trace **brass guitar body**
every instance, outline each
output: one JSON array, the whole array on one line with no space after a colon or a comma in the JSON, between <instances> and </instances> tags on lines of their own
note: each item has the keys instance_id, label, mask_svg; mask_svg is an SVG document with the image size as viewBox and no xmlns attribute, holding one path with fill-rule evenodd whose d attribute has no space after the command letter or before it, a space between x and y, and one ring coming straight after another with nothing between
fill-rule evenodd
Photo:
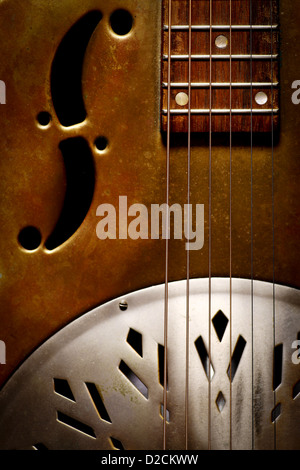
<instances>
[{"instance_id":1,"label":"brass guitar body","mask_svg":"<svg viewBox=\"0 0 300 470\"><path fill-rule=\"evenodd\" d=\"M0 365L1 391L6 410L10 397L5 391L14 375L45 342L76 319L82 320L88 312L115 299L121 300L131 293L165 283L165 240L133 239L98 240L96 233L97 206L107 203L119 208L119 196L127 196L128 206L140 202L150 209L151 204L163 204L166 200L166 135L161 129L161 2L157 0L103 0L25 1L3 0L0 4L0 36L1 52L0 79L6 83L6 103L0 106L1 133L0 152L1 178L0 303L0 339L6 344L6 363ZM233 135L231 201L232 218L231 257L230 248L229 134L212 134L211 222L209 218L209 143L207 134L193 134L191 158L191 204L205 204L204 248L190 252L190 276L193 280L209 278L209 246L211 246L211 278L261 281L270 286L285 286L295 292L292 302L295 307L291 314L292 336L288 335L283 355L288 370L286 392L291 394L299 379L299 366L291 362L293 351L290 340L296 341L300 330L298 290L300 286L299 253L300 232L299 225L299 151L300 108L292 102L292 83L300 77L300 67L296 58L300 13L288 0L281 0L280 5L280 123L272 144L272 134L254 135L251 149L250 133ZM62 125L54 107L50 80L53 60L63 38L76 22L88 12L96 10L102 14L85 51L82 73L82 92L86 114L82 121L69 126ZM68 182L61 149L61 142L83 138L90 150L94 168L94 192L86 215L76 232L52 250L45 247L62 213ZM299 448L299 431L288 424L299 422L299 396L285 398L293 401L285 420L284 403L277 424L271 418L276 399L268 413L267 431L256 430L255 448ZM185 204L187 195L187 135L177 134L171 136L170 171L170 204ZM169 282L186 280L186 257L185 240L169 240ZM268 358L271 397L277 396L272 387L273 350L277 343L272 322L273 304L270 299L267 315L270 321L263 331L256 331L262 340L272 344ZM115 34L110 23L111 14L120 7L128 10L133 18L132 30L126 35ZM34 250L24 249L18 240L19 234L28 226L37 228L41 235L41 244ZM122 437L114 434L115 440L95 444L96 448L116 448ZM36 118L42 111L51 114L50 124L43 126ZM95 140L104 135L108 143L104 150L96 149ZM175 437L179 430L173 430L174 442L170 436L169 448L185 445ZM190 445L200 449L207 446L208 440L198 442L194 435ZM229 441L215 437L214 444L229 449ZM1 428L0 447L6 446ZM163 428L162 416L155 428ZM72 438L67 438L66 447L71 446ZM28 442L25 447L34 446L38 442ZM236 330L233 347L240 334ZM140 445L145 447L147 439L143 439ZM230 356L228 343L225 355ZM251 437L244 446L251 446ZM216 407L214 395L211 406Z\"/></svg>"}]
</instances>

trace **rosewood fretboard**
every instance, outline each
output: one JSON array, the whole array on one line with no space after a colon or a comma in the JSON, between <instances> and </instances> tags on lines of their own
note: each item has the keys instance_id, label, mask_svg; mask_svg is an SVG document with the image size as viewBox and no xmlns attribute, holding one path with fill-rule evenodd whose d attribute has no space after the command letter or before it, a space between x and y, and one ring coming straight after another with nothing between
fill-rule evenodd
<instances>
[{"instance_id":1,"label":"rosewood fretboard","mask_svg":"<svg viewBox=\"0 0 300 470\"><path fill-rule=\"evenodd\" d=\"M191 29L190 27L189 0L168 0L163 0L162 79L162 127L165 132L169 115L172 132L187 132L189 111L191 116L191 132L229 132L269 132L277 128L279 116L279 70L278 63L279 45L278 0L191 0ZM169 23L169 1L171 1L171 20ZM168 113L168 92L170 92L170 110ZM169 60L169 39L171 55Z\"/></svg>"}]
</instances>

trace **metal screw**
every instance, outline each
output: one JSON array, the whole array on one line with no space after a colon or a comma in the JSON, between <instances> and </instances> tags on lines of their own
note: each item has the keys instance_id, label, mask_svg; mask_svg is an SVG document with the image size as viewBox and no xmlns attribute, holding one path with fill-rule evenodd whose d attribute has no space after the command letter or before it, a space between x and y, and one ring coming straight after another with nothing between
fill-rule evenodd
<instances>
[{"instance_id":1,"label":"metal screw","mask_svg":"<svg viewBox=\"0 0 300 470\"><path fill-rule=\"evenodd\" d=\"M123 311L127 310L128 306L128 305L127 301L123 300L119 303L119 307L121 311Z\"/></svg>"}]
</instances>

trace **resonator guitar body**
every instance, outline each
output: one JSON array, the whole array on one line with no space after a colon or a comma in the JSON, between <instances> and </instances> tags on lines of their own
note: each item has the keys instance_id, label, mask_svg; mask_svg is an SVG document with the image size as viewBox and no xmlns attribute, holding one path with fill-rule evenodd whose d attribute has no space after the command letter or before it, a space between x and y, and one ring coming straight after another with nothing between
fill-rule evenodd
<instances>
[{"instance_id":1,"label":"resonator guitar body","mask_svg":"<svg viewBox=\"0 0 300 470\"><path fill-rule=\"evenodd\" d=\"M0 251L0 449L196 450L217 449L300 449L300 272L299 268L300 122L299 8L288 0L96 0L28 1L4 0L0 2L0 103L1 228Z\"/></svg>"}]
</instances>

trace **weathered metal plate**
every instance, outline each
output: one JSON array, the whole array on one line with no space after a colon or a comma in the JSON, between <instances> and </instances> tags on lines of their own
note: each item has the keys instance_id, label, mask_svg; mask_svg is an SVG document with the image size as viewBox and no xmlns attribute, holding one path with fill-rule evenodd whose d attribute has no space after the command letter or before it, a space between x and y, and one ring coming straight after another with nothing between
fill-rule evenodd
<instances>
[{"instance_id":1,"label":"weathered metal plate","mask_svg":"<svg viewBox=\"0 0 300 470\"><path fill-rule=\"evenodd\" d=\"M97 449L154 450L162 449L163 429L162 409L163 393L161 374L160 347L164 345L164 285L145 289L107 303L86 314L57 333L29 357L3 389L0 399L0 448L13 449L47 448L52 449ZM234 279L232 313L229 306L228 279L214 279L212 283L211 330L209 334L209 310L208 279L196 279L191 282L190 301L190 333L189 342L188 449L297 449L299 444L299 394L293 398L293 390L299 378L298 365L293 363L291 346L295 338L294 332L300 330L300 296L297 290L276 285L275 316L273 310L273 284L255 282L253 298L251 294L251 281ZM185 280L169 284L170 311L168 340L167 449L185 449L185 406L186 322L185 318L186 290ZM282 373L274 393L273 381L274 349L278 345L283 345L283 358L277 365ZM230 362L230 336L235 352L240 348L239 358L232 350L232 383L227 372ZM211 350L211 381L208 372L208 356L204 357L203 347L207 351ZM119 303L126 300L128 307L124 312L119 307ZM279 415L272 419L274 406L280 407ZM274 314L276 336L270 326ZM254 315L250 308L254 298Z\"/></svg>"}]
</instances>

